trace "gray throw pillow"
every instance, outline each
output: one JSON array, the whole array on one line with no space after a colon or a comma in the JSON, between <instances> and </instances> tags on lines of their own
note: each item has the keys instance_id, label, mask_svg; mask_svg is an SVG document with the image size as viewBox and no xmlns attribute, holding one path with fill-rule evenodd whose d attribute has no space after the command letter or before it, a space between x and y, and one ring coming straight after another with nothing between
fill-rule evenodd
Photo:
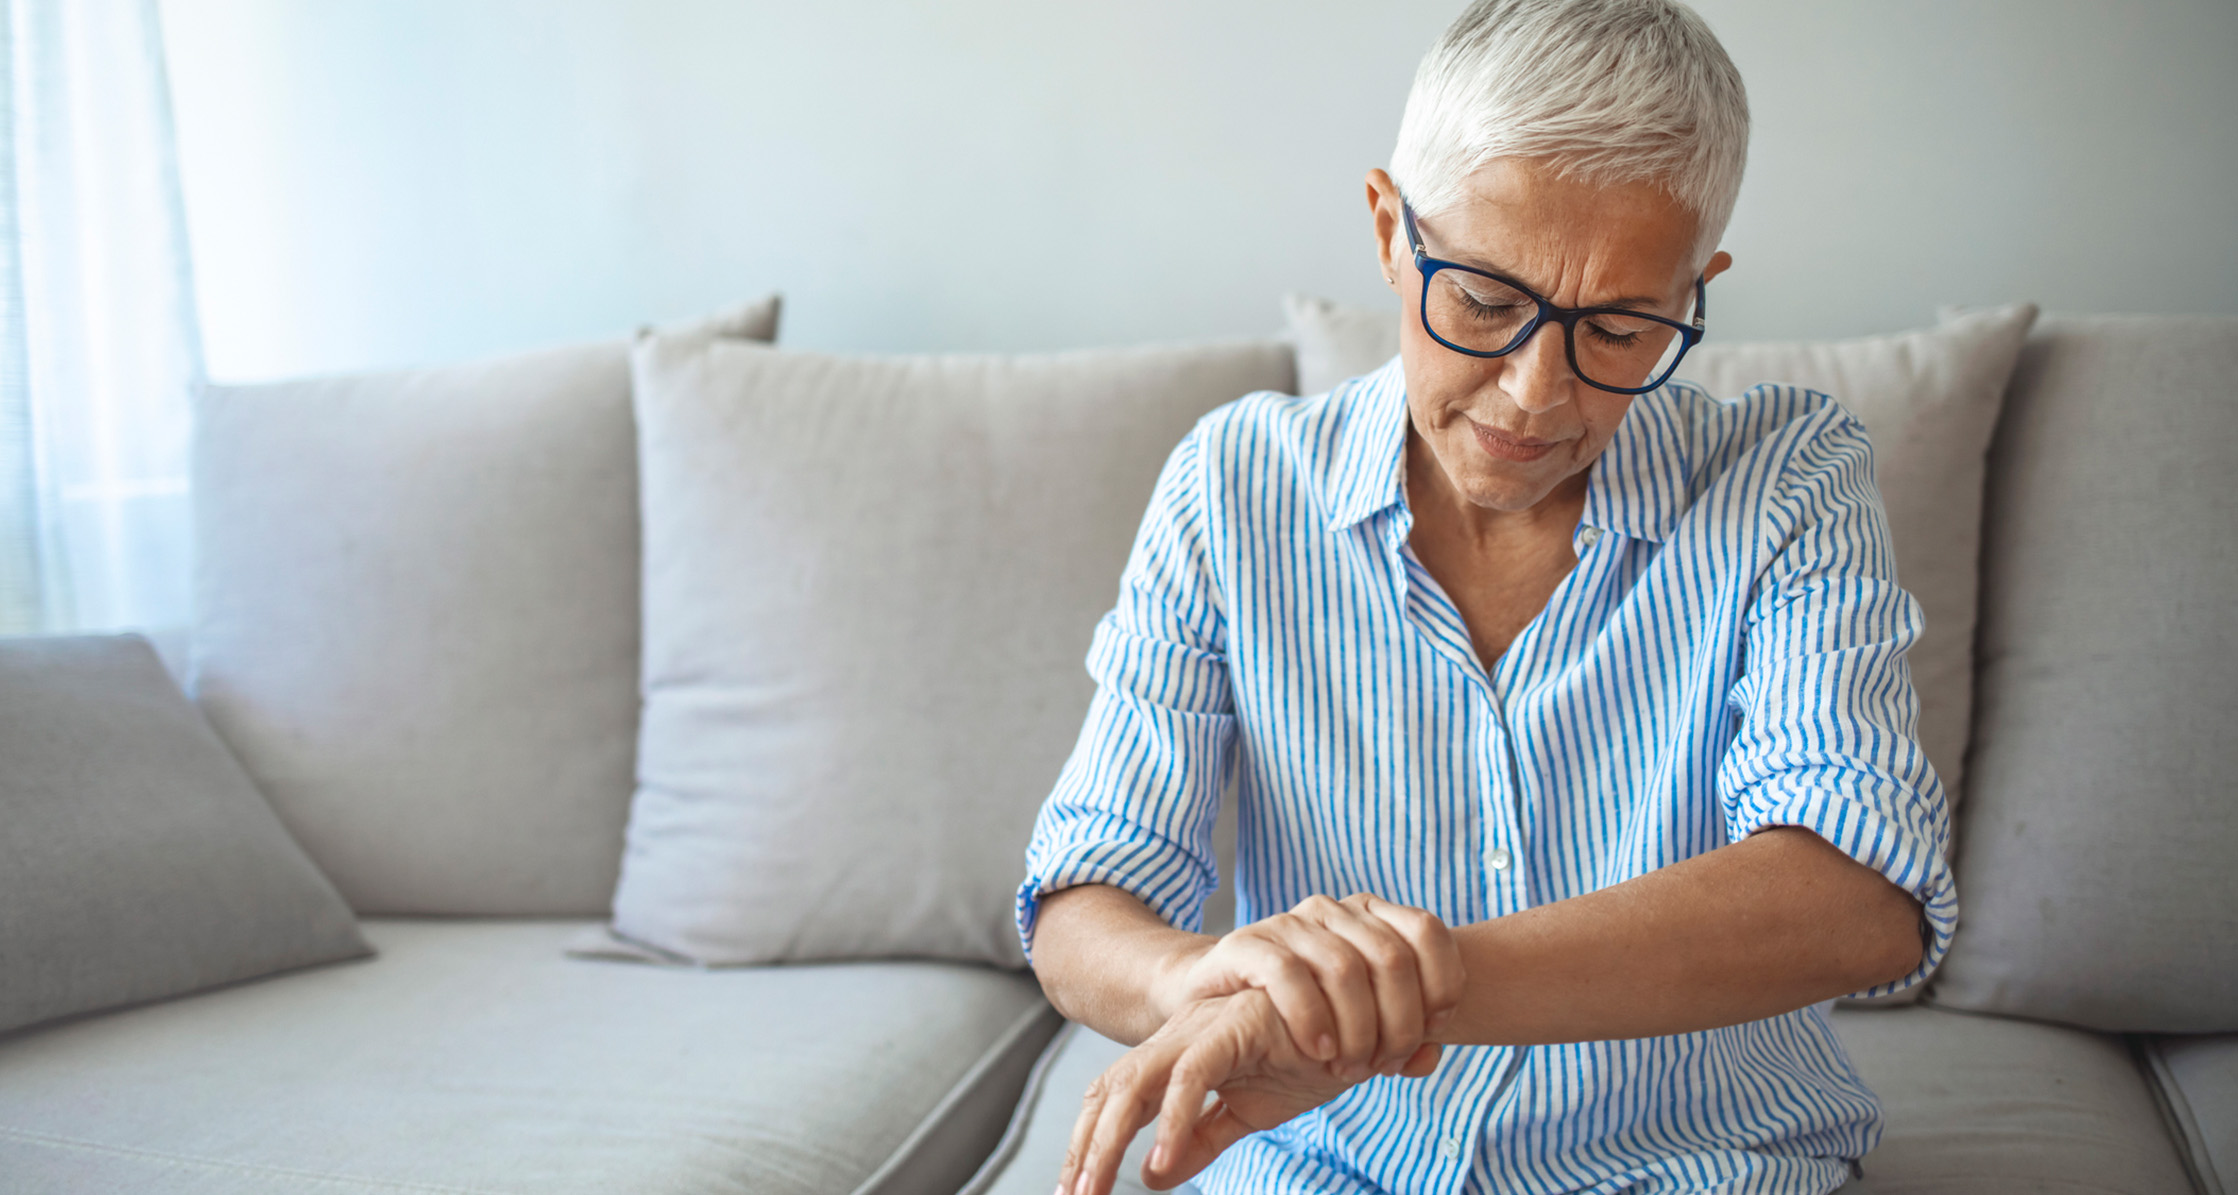
<instances>
[{"instance_id":1,"label":"gray throw pillow","mask_svg":"<svg viewBox=\"0 0 2238 1195\"><path fill-rule=\"evenodd\" d=\"M2238 584L2238 434L2238 320L2225 317L2094 317L2047 321L2024 355L1993 447L1983 561L1981 668L1970 795L1958 818L1956 870L1964 911L1957 937L1927 997L1932 1003L2121 1032L2238 1032L2238 854L2238 623L2231 615Z\"/></svg>"},{"instance_id":2,"label":"gray throw pillow","mask_svg":"<svg viewBox=\"0 0 2238 1195\"><path fill-rule=\"evenodd\" d=\"M639 575L636 460L626 342L620 339L434 369L206 389L199 402L194 491L198 542L193 670L196 697L301 842L361 914L578 915L602 914L613 890L631 787L638 711ZM775 337L779 301L771 296L712 318L701 331L762 341Z\"/></svg>"},{"instance_id":3,"label":"gray throw pillow","mask_svg":"<svg viewBox=\"0 0 2238 1195\"><path fill-rule=\"evenodd\" d=\"M766 351L704 337L662 336L640 343L634 361L645 528L644 720L627 849L613 907L617 933L677 957L720 964L878 956L934 956L1021 965L1010 904L1033 821L1079 732L1093 688L1083 664L1095 623L1110 605L1158 471L1174 446L1207 410L1257 389L1289 389L1294 375L1288 346L1272 341L1041 355L854 358Z\"/></svg>"},{"instance_id":4,"label":"gray throw pillow","mask_svg":"<svg viewBox=\"0 0 2238 1195\"><path fill-rule=\"evenodd\" d=\"M285 970L370 954L348 907L285 830L238 764L138 634L0 639L0 1033L69 1015L168 997Z\"/></svg>"}]
</instances>

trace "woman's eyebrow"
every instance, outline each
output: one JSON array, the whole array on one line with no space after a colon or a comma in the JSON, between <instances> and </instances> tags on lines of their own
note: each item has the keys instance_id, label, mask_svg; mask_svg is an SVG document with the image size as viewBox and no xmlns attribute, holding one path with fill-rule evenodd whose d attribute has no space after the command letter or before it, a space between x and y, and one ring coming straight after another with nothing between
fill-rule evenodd
<instances>
[{"instance_id":1,"label":"woman's eyebrow","mask_svg":"<svg viewBox=\"0 0 2238 1195\"><path fill-rule=\"evenodd\" d=\"M1419 230L1417 234L1421 237L1424 251L1434 258L1517 281L1543 294L1536 285L1512 271L1473 254L1446 257L1431 251L1428 230ZM1619 308L1640 310L1644 314L1654 314L1664 300L1655 296L1629 295L1580 305L1580 309Z\"/></svg>"}]
</instances>

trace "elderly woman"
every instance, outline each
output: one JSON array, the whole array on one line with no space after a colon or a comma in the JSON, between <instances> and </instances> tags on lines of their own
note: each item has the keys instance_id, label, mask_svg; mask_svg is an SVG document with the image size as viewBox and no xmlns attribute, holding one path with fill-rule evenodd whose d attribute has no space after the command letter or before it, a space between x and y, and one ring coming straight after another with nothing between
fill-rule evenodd
<instances>
[{"instance_id":1,"label":"elderly woman","mask_svg":"<svg viewBox=\"0 0 2238 1195\"><path fill-rule=\"evenodd\" d=\"M1481 0L1451 27L1419 68L1389 172L1371 171L1366 188L1383 275L1404 303L1400 357L1321 396L1252 395L1209 415L1174 452L1155 491L1114 609L1099 626L1088 663L1099 688L1080 741L1037 825L1019 898L1020 929L1046 992L1065 1014L1135 1047L1089 1090L1062 1179L1068 1192L1108 1191L1130 1138L1156 1121L1146 1181L1216 1192L1834 1190L1877 1141L1880 1114L1817 1004L1837 995L1889 993L1917 982L1943 953L1956 920L1946 799L1918 744L1905 655L1922 615L1897 582L1867 439L1826 396L1774 387L1725 403L1671 377L1704 328L1706 288L1731 262L1716 246L1740 185L1748 116L1739 75L1701 19L1672 0ZM1193 933L1216 879L1209 832L1230 773L1239 805L1236 932Z\"/></svg>"}]
</instances>

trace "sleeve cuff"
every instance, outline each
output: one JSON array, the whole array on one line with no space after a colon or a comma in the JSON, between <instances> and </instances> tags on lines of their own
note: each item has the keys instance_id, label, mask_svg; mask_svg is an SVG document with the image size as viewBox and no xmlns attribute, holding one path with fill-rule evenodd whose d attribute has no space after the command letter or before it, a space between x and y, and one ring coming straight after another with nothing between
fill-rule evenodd
<instances>
[{"instance_id":1,"label":"sleeve cuff","mask_svg":"<svg viewBox=\"0 0 2238 1195\"><path fill-rule=\"evenodd\" d=\"M1033 960L1033 938L1043 898L1053 892L1088 884L1107 884L1132 894L1164 921L1187 932L1200 931L1204 906L1215 880L1178 849L1114 842L1078 844L1046 860L1038 860L1018 889L1015 904L1017 930L1029 967Z\"/></svg>"}]
</instances>

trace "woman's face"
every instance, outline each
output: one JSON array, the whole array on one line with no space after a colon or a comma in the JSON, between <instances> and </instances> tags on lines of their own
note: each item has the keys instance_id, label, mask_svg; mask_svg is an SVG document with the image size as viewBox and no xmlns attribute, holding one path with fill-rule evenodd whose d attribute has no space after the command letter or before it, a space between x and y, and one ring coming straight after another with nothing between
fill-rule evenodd
<instances>
[{"instance_id":1,"label":"woman's face","mask_svg":"<svg viewBox=\"0 0 2238 1195\"><path fill-rule=\"evenodd\" d=\"M1421 322L1422 279L1412 260L1396 185L1379 169L1366 180L1384 273L1403 302L1401 349L1411 424L1459 495L1472 505L1503 511L1528 510L1586 471L1605 447L1632 399L1580 382L1568 364L1561 325L1550 320L1522 347L1497 358L1477 358L1451 350L1430 337ZM1545 167L1520 159L1497 159L1470 176L1467 199L1452 209L1417 219L1427 255L1512 277L1560 306L1622 305L1683 321L1691 315L1698 224L1695 215L1653 184L1592 185L1560 177ZM1712 278L1731 263L1720 251L1698 272Z\"/></svg>"}]
</instances>

